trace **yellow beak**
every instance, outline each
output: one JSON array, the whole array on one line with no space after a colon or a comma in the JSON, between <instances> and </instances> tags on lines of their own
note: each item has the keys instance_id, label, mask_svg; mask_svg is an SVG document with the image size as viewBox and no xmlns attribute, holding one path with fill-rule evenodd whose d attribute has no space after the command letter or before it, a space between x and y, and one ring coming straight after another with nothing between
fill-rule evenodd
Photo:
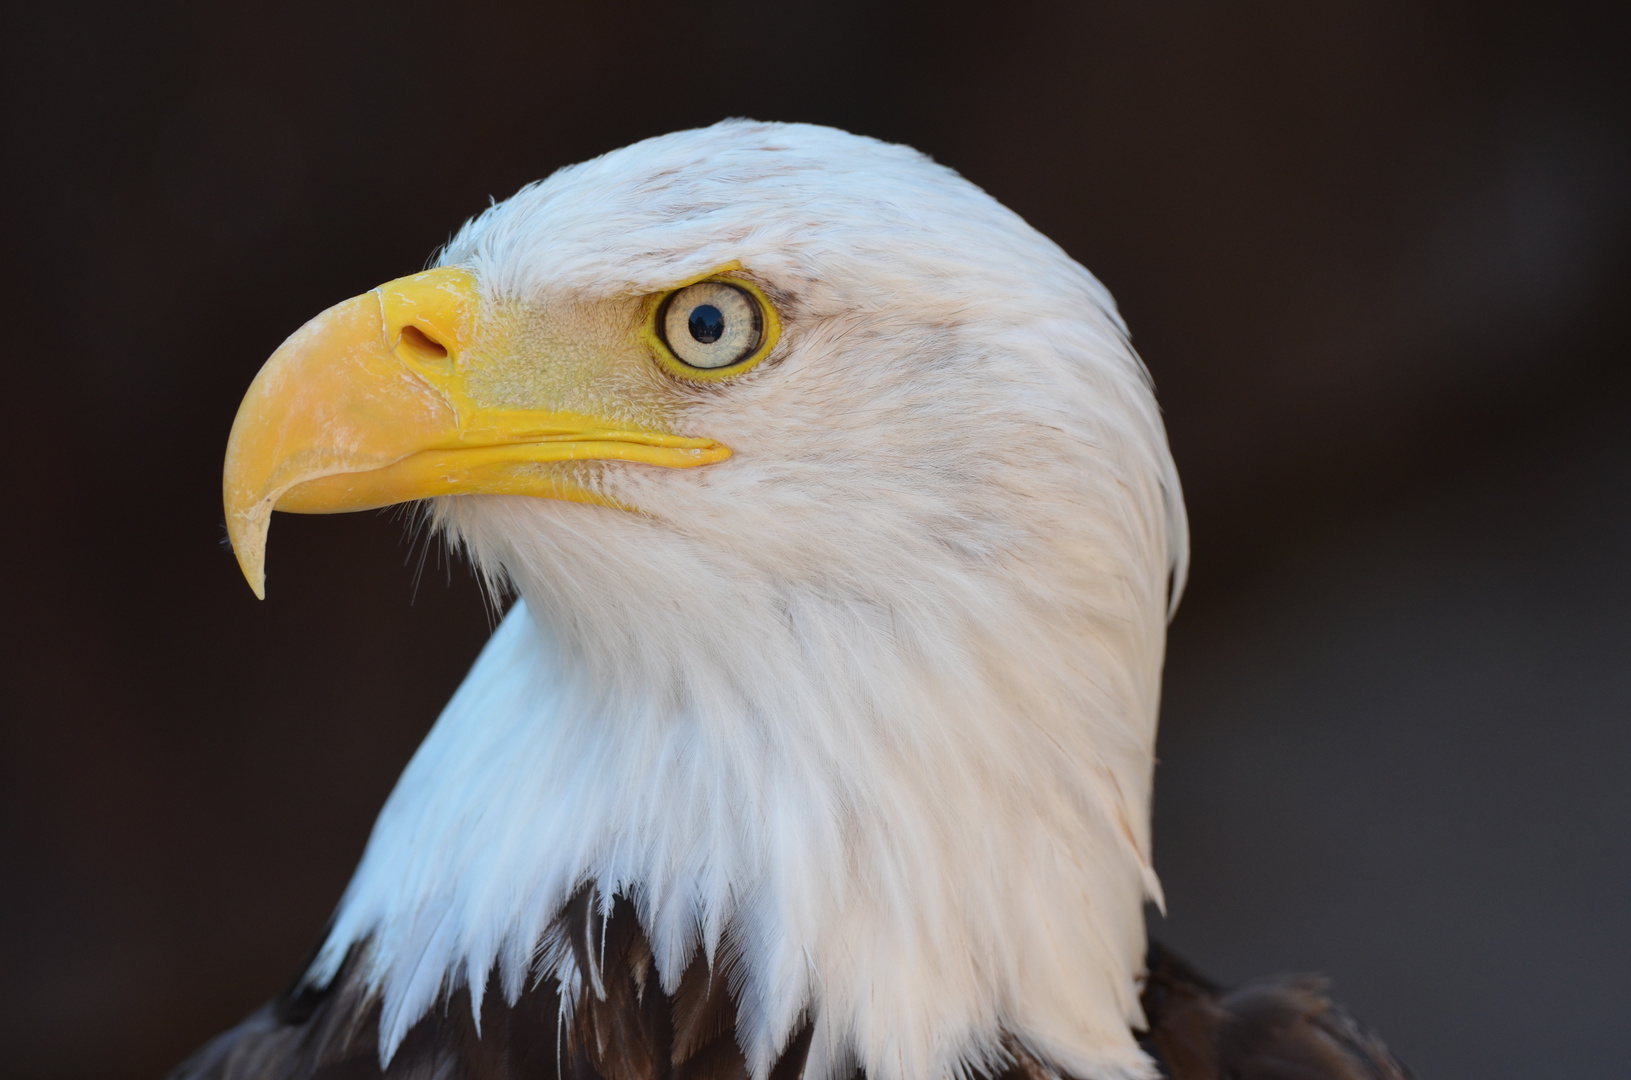
<instances>
[{"instance_id":1,"label":"yellow beak","mask_svg":"<svg viewBox=\"0 0 1631 1080\"><path fill-rule=\"evenodd\" d=\"M609 500L567 481L550 463L575 460L623 460L670 467L694 467L726 459L731 451L716 441L642 430L575 413L544 410L490 409L476 404L465 383L467 351L477 331L480 301L473 275L459 269L442 269L402 278L328 309L296 332L267 360L244 397L229 437L223 476L227 530L241 568L256 595L264 599L264 553L271 512L328 513L376 508L437 495L480 493L530 495L606 504Z\"/></svg>"}]
</instances>

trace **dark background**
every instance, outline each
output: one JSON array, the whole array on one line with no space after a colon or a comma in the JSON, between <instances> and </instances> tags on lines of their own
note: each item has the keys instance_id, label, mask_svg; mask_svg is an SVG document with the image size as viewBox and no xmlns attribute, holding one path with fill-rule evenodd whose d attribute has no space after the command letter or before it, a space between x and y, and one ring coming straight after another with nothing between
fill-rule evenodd
<instances>
[{"instance_id":1,"label":"dark background","mask_svg":"<svg viewBox=\"0 0 1631 1080\"><path fill-rule=\"evenodd\" d=\"M1237 3L611 5L577 3L32 4L4 16L4 475L0 792L0 1057L8 1077L153 1077L284 985L317 937L394 779L490 629L475 583L433 550L421 581L399 514L277 518L268 599L257 604L220 542L219 459L239 395L280 339L327 305L417 268L463 218L557 167L644 137L733 115L824 122L921 147L985 187L1087 263L1116 293L1159 386L1194 519L1194 584L1172 631L1155 834L1171 915L1156 931L1221 979L1314 969L1426 1079L1625 1076L1631 1065L1631 783L1631 420L1631 111L1615 5L1367 2Z\"/></svg>"}]
</instances>

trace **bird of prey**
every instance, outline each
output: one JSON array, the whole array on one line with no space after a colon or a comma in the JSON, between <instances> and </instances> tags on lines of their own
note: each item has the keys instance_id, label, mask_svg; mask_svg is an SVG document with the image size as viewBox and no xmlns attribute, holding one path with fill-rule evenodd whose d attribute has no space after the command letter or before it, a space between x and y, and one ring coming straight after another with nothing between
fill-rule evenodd
<instances>
[{"instance_id":1,"label":"bird of prey","mask_svg":"<svg viewBox=\"0 0 1631 1080\"><path fill-rule=\"evenodd\" d=\"M176 1076L254 1080L360 1076L593 1080L1130 1080L1148 1077L1401 1077L1397 1064L1310 981L1277 980L1224 992L1145 940L1144 903L1162 899L1152 862L1149 809L1165 630L1186 578L1185 507L1151 384L1107 289L1060 248L975 186L916 151L822 127L731 121L645 141L556 173L468 221L428 269L322 312L277 349L250 386L232 429L223 476L227 530L245 576L261 596L271 511L326 513L417 502L492 585L518 597L391 794L318 950L287 992L197 1053Z\"/></svg>"}]
</instances>

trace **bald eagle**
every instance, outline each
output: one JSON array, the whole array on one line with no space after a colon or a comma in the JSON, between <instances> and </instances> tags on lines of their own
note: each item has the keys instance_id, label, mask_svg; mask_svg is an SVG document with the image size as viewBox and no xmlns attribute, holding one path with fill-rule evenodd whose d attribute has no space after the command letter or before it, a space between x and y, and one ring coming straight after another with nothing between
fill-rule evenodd
<instances>
[{"instance_id":1,"label":"bald eagle","mask_svg":"<svg viewBox=\"0 0 1631 1080\"><path fill-rule=\"evenodd\" d=\"M436 525L514 604L395 787L316 954L286 993L194 1055L177 1077L557 1077L575 1080L1030 1080L1234 1077L1402 1077L1392 1058L1307 980L1266 981L1226 993L1145 940L1144 903L1163 901L1152 863L1149 811L1165 628L1186 579L1184 502L1150 382L1108 291L1065 252L974 185L915 151L821 127L735 121L649 140L556 173L466 223L430 268L322 312L278 348L249 387L231 432L223 476L227 530L245 576L262 597L271 511L329 513L421 501Z\"/></svg>"}]
</instances>

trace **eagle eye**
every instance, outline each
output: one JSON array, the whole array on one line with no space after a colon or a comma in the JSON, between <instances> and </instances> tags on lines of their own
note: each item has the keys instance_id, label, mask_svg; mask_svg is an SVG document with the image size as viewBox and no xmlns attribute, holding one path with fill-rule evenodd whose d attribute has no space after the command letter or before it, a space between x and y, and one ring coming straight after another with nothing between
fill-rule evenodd
<instances>
[{"instance_id":1,"label":"eagle eye","mask_svg":"<svg viewBox=\"0 0 1631 1080\"><path fill-rule=\"evenodd\" d=\"M658 324L663 342L676 359L688 368L714 371L735 365L755 354L763 343L765 318L758 299L746 289L721 281L705 281L679 289L665 301Z\"/></svg>"}]
</instances>

